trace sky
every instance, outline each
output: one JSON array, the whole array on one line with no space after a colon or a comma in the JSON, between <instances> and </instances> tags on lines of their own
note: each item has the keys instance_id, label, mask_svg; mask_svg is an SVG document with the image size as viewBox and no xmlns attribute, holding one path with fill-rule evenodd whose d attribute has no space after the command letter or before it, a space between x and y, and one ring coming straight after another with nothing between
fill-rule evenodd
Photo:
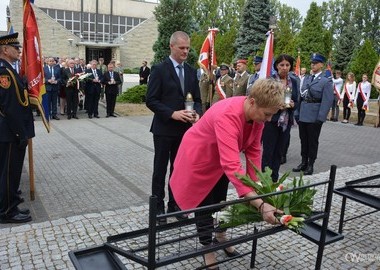
<instances>
[{"instance_id":1,"label":"sky","mask_svg":"<svg viewBox=\"0 0 380 270\"><path fill-rule=\"evenodd\" d=\"M310 3L314 1L315 3L316 1L319 6L324 1L322 0L280 0L280 2L288 5L289 6L299 9L301 16L305 17L308 9L309 9L310 5ZM6 6L9 4L9 0L0 0L0 31L5 31L7 30L6 21ZM43 1L41 0L34 0L37 1Z\"/></svg>"}]
</instances>

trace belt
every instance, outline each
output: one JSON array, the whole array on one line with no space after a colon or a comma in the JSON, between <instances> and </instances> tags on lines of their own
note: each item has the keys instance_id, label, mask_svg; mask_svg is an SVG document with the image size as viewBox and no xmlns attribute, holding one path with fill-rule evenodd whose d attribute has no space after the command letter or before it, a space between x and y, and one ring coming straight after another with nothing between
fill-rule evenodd
<instances>
[{"instance_id":1,"label":"belt","mask_svg":"<svg viewBox=\"0 0 380 270\"><path fill-rule=\"evenodd\" d=\"M321 99L311 98L304 98L301 100L307 103L321 103Z\"/></svg>"}]
</instances>

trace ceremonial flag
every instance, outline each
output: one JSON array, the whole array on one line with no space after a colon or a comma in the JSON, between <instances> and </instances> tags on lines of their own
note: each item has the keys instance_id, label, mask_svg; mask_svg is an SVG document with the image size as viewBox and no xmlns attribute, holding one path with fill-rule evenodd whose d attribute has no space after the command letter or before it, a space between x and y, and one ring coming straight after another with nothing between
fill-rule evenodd
<instances>
[{"instance_id":1,"label":"ceremonial flag","mask_svg":"<svg viewBox=\"0 0 380 270\"><path fill-rule=\"evenodd\" d=\"M260 71L259 78L268 78L272 75L273 63L273 47L274 35L272 30L267 32L267 39L262 62Z\"/></svg>"},{"instance_id":2,"label":"ceremonial flag","mask_svg":"<svg viewBox=\"0 0 380 270\"><path fill-rule=\"evenodd\" d=\"M380 59L379 61L375 67L372 78L372 85L376 88L377 88L378 91L380 91Z\"/></svg>"},{"instance_id":3,"label":"ceremonial flag","mask_svg":"<svg viewBox=\"0 0 380 270\"><path fill-rule=\"evenodd\" d=\"M295 73L299 78L300 74L300 71L301 67L299 66L301 66L300 51L298 51L298 56L296 62L295 69Z\"/></svg>"},{"instance_id":4,"label":"ceremonial flag","mask_svg":"<svg viewBox=\"0 0 380 270\"><path fill-rule=\"evenodd\" d=\"M46 91L44 83L44 76L42 59L40 38L37 23L33 9L31 5L32 0L23 0L24 13L23 18L23 23L24 27L23 34L24 41L23 42L23 49L21 65L21 74L26 77L28 85L28 90L30 102L32 104L40 111L43 122L48 132L50 131L50 126L48 121L49 117L49 111Z\"/></svg>"},{"instance_id":5,"label":"ceremonial flag","mask_svg":"<svg viewBox=\"0 0 380 270\"><path fill-rule=\"evenodd\" d=\"M216 65L217 63L215 51L215 38L216 34L219 30L217 28L213 28L208 30L209 32L201 48L198 63L203 70L211 71L211 66Z\"/></svg>"}]
</instances>

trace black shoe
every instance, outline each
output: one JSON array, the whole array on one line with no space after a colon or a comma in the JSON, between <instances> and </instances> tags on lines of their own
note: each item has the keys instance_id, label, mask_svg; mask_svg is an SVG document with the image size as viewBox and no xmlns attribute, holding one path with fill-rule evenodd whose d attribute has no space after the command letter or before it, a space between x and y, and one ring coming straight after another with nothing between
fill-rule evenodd
<instances>
[{"instance_id":1,"label":"black shoe","mask_svg":"<svg viewBox=\"0 0 380 270\"><path fill-rule=\"evenodd\" d=\"M304 170L303 174L306 175L312 175L313 173L313 165L308 165L306 169L307 170Z\"/></svg>"},{"instance_id":2,"label":"black shoe","mask_svg":"<svg viewBox=\"0 0 380 270\"><path fill-rule=\"evenodd\" d=\"M52 119L59 120L61 119L59 117L55 115L55 116L52 117Z\"/></svg>"},{"instance_id":3,"label":"black shoe","mask_svg":"<svg viewBox=\"0 0 380 270\"><path fill-rule=\"evenodd\" d=\"M178 206L173 206L175 207L168 207L167 213L181 212L179 211L181 211ZM188 219L188 216L184 214L178 214L174 216L178 221Z\"/></svg>"},{"instance_id":4,"label":"black shoe","mask_svg":"<svg viewBox=\"0 0 380 270\"><path fill-rule=\"evenodd\" d=\"M17 208L18 212L25 215L30 215L30 210L26 208Z\"/></svg>"},{"instance_id":5,"label":"black shoe","mask_svg":"<svg viewBox=\"0 0 380 270\"><path fill-rule=\"evenodd\" d=\"M90 119L94 118L90 115L87 117Z\"/></svg>"},{"instance_id":6,"label":"black shoe","mask_svg":"<svg viewBox=\"0 0 380 270\"><path fill-rule=\"evenodd\" d=\"M111 115L106 115L106 118L109 118L110 116Z\"/></svg>"},{"instance_id":7,"label":"black shoe","mask_svg":"<svg viewBox=\"0 0 380 270\"><path fill-rule=\"evenodd\" d=\"M223 250L227 256L228 257L235 257L241 255L237 250L236 252L236 248L233 252L229 252L225 247ZM220 244L220 242L216 239L218 238L213 238L213 243L216 244Z\"/></svg>"},{"instance_id":8,"label":"black shoe","mask_svg":"<svg viewBox=\"0 0 380 270\"><path fill-rule=\"evenodd\" d=\"M308 166L307 163L303 162L302 163L297 166L297 167L292 169L293 172L297 172L304 171L307 167Z\"/></svg>"},{"instance_id":9,"label":"black shoe","mask_svg":"<svg viewBox=\"0 0 380 270\"><path fill-rule=\"evenodd\" d=\"M80 119L75 115L73 115L72 118L76 119Z\"/></svg>"},{"instance_id":10,"label":"black shoe","mask_svg":"<svg viewBox=\"0 0 380 270\"><path fill-rule=\"evenodd\" d=\"M17 190L16 194L19 195L23 194L21 193L23 192L19 189L20 190Z\"/></svg>"},{"instance_id":11,"label":"black shoe","mask_svg":"<svg viewBox=\"0 0 380 270\"><path fill-rule=\"evenodd\" d=\"M165 218L157 218L157 225L163 225L167 224L167 219ZM158 210L157 215L157 216L165 214L165 212L161 210Z\"/></svg>"},{"instance_id":12,"label":"black shoe","mask_svg":"<svg viewBox=\"0 0 380 270\"><path fill-rule=\"evenodd\" d=\"M353 125L360 126L360 123L356 123Z\"/></svg>"},{"instance_id":13,"label":"black shoe","mask_svg":"<svg viewBox=\"0 0 380 270\"><path fill-rule=\"evenodd\" d=\"M114 114L109 115L111 116L114 117L118 117Z\"/></svg>"},{"instance_id":14,"label":"black shoe","mask_svg":"<svg viewBox=\"0 0 380 270\"><path fill-rule=\"evenodd\" d=\"M285 164L287 161L286 156L282 156L281 159L280 164Z\"/></svg>"},{"instance_id":15,"label":"black shoe","mask_svg":"<svg viewBox=\"0 0 380 270\"><path fill-rule=\"evenodd\" d=\"M95 118L101 118L97 115L94 115Z\"/></svg>"},{"instance_id":16,"label":"black shoe","mask_svg":"<svg viewBox=\"0 0 380 270\"><path fill-rule=\"evenodd\" d=\"M30 215L27 215L20 213L17 214L11 217L5 217L0 219L0 223L25 223L31 221L32 219Z\"/></svg>"},{"instance_id":17,"label":"black shoe","mask_svg":"<svg viewBox=\"0 0 380 270\"><path fill-rule=\"evenodd\" d=\"M68 116L67 119L69 120L73 117L70 116Z\"/></svg>"}]
</instances>

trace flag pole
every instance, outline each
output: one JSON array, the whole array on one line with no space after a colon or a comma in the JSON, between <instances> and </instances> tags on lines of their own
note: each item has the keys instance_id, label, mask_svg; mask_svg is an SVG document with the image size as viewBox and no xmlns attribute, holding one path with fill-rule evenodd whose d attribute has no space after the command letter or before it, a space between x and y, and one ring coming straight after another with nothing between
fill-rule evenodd
<instances>
[{"instance_id":1,"label":"flag pole","mask_svg":"<svg viewBox=\"0 0 380 270\"><path fill-rule=\"evenodd\" d=\"M35 189L34 182L35 184L34 177L34 169L33 150L33 143L31 138L29 139L28 140L28 153L29 167L30 193L30 200L33 201L35 200Z\"/></svg>"}]
</instances>

